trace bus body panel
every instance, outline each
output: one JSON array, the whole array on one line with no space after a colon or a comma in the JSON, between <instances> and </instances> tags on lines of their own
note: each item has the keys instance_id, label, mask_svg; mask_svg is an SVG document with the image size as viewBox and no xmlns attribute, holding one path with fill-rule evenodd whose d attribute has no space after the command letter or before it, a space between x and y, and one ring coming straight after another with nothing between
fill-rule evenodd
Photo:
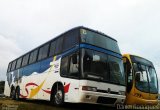
<instances>
[{"instance_id":1,"label":"bus body panel","mask_svg":"<svg viewBox=\"0 0 160 110\"><path fill-rule=\"evenodd\" d=\"M16 59L9 63L7 73L7 77L5 85L5 90L4 92L6 96L10 96L11 90L20 87L20 98L33 99L49 100L50 101L53 91L52 87L58 83L62 84L64 91L64 102L79 103L86 103L114 105L118 103L123 103L125 98L125 85L119 85L120 82L118 78L119 83L114 84L110 82L105 82L101 79L102 82L98 81L94 81L81 76L83 72L81 73L82 70L81 64L83 59L80 57L81 53L80 52L81 48L95 51L96 55L93 56L94 60L93 59L94 64L102 59L108 65L108 60L103 59L107 57L111 58L114 57L114 62L116 62L116 67L123 67L123 63L119 63L119 59L122 62L122 56L119 50L118 46L117 41L102 33L96 32L98 31L93 31L87 28L84 28L82 34L80 31L82 27L78 27L79 31L74 31L73 34L71 30L52 40L40 46L20 57ZM75 67L81 67L81 68L75 68L78 69L78 77L74 78L70 76L62 76L61 67L63 64L62 62L63 58L67 56L69 61L66 62L68 63L67 70L71 64L71 56L75 54L79 55L79 62L76 64L80 64ZM82 86L96 87L98 91L86 91L82 90ZM122 74L123 79L124 77L123 71L119 72L114 67L110 62L110 66L115 69L114 75L117 71L117 74ZM63 45L63 41L69 41L65 45ZM17 65L21 58L21 65L19 62L19 68ZM106 65L107 69L106 72L110 71ZM103 53L103 55L98 57L98 55ZM103 57L104 53L107 55ZM24 64L25 61L29 63ZM75 38L74 35L78 35ZM96 40L98 42L92 42ZM46 57L42 56L46 54ZM34 60L31 63L30 60ZM104 64L99 62L98 64ZM63 46L64 50L61 49ZM106 42L111 42L107 44ZM28 59L26 58L28 54ZM72 64L74 66L73 60ZM101 73L99 71L99 76ZM83 42L80 41L83 39ZM116 76L119 78L119 75ZM99 43L103 41L103 43ZM105 46L101 45L105 44ZM89 34L85 33L88 32ZM122 70L123 68L119 69ZM107 74L102 73L105 75ZM50 54L51 51L51 56ZM76 70L71 70L74 71ZM64 36L64 40L63 39Z\"/></svg>"}]
</instances>

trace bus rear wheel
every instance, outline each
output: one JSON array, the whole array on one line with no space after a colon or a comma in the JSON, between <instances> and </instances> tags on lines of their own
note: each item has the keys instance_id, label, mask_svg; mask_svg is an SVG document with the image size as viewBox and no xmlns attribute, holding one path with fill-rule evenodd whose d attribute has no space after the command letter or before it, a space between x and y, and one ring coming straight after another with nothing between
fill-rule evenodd
<instances>
[{"instance_id":1,"label":"bus rear wheel","mask_svg":"<svg viewBox=\"0 0 160 110\"><path fill-rule=\"evenodd\" d=\"M58 88L57 86L53 91L51 101L51 103L57 106L62 106L64 103L64 91L63 86L58 86L57 84Z\"/></svg>"},{"instance_id":2,"label":"bus rear wheel","mask_svg":"<svg viewBox=\"0 0 160 110\"><path fill-rule=\"evenodd\" d=\"M12 100L15 100L15 88L12 88L11 90L10 97Z\"/></svg>"},{"instance_id":3,"label":"bus rear wheel","mask_svg":"<svg viewBox=\"0 0 160 110\"><path fill-rule=\"evenodd\" d=\"M20 89L21 88L17 87L15 93L15 100L19 100L20 93Z\"/></svg>"}]
</instances>

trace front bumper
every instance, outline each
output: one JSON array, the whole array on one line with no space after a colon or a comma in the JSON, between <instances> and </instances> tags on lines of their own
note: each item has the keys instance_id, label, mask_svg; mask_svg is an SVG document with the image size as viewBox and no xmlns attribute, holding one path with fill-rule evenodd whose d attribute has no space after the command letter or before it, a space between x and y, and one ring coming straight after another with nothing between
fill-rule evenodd
<instances>
[{"instance_id":1,"label":"front bumper","mask_svg":"<svg viewBox=\"0 0 160 110\"><path fill-rule=\"evenodd\" d=\"M109 94L107 93L94 92L88 91L83 91L79 92L79 98L78 102L81 103L87 103L96 104L100 104L114 106L117 104L123 104L125 100L126 96L124 95Z\"/></svg>"},{"instance_id":2,"label":"front bumper","mask_svg":"<svg viewBox=\"0 0 160 110\"><path fill-rule=\"evenodd\" d=\"M126 100L125 104L132 105L136 104L139 105L157 105L158 104L158 100L151 100L140 98L130 95L126 98Z\"/></svg>"}]
</instances>

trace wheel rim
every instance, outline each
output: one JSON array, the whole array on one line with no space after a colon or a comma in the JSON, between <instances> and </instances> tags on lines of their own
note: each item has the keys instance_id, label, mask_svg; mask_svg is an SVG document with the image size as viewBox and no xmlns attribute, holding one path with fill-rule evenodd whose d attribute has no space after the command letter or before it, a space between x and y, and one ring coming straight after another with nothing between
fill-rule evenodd
<instances>
[{"instance_id":1,"label":"wheel rim","mask_svg":"<svg viewBox=\"0 0 160 110\"><path fill-rule=\"evenodd\" d=\"M63 99L63 94L61 90L58 90L55 95L55 100L56 104L61 104Z\"/></svg>"}]
</instances>

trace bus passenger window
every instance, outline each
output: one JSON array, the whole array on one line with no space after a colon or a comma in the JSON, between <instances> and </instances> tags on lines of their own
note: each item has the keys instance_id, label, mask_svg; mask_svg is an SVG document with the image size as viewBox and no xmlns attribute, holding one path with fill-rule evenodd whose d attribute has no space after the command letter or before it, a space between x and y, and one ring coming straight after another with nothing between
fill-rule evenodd
<instances>
[{"instance_id":1,"label":"bus passenger window","mask_svg":"<svg viewBox=\"0 0 160 110\"><path fill-rule=\"evenodd\" d=\"M15 68L16 62L15 60L12 64L11 70L12 72Z\"/></svg>"},{"instance_id":2,"label":"bus passenger window","mask_svg":"<svg viewBox=\"0 0 160 110\"><path fill-rule=\"evenodd\" d=\"M68 56L63 58L62 57L61 66L61 75L63 76L67 76L68 72Z\"/></svg>"},{"instance_id":3,"label":"bus passenger window","mask_svg":"<svg viewBox=\"0 0 160 110\"><path fill-rule=\"evenodd\" d=\"M20 68L22 59L22 57L17 60L16 69Z\"/></svg>"},{"instance_id":4,"label":"bus passenger window","mask_svg":"<svg viewBox=\"0 0 160 110\"><path fill-rule=\"evenodd\" d=\"M29 64L34 63L36 61L38 52L38 49L37 49L33 51L32 51L30 55Z\"/></svg>"},{"instance_id":5,"label":"bus passenger window","mask_svg":"<svg viewBox=\"0 0 160 110\"><path fill-rule=\"evenodd\" d=\"M28 64L29 54L28 54L24 56L22 62L22 66L26 66Z\"/></svg>"},{"instance_id":6,"label":"bus passenger window","mask_svg":"<svg viewBox=\"0 0 160 110\"><path fill-rule=\"evenodd\" d=\"M41 60L47 57L48 55L49 44L45 44L47 45L42 46L39 51L38 60Z\"/></svg>"},{"instance_id":7,"label":"bus passenger window","mask_svg":"<svg viewBox=\"0 0 160 110\"><path fill-rule=\"evenodd\" d=\"M56 46L54 54L56 54L56 55L60 53L61 53L62 49L63 39L63 37L58 38L55 42L56 42Z\"/></svg>"},{"instance_id":8,"label":"bus passenger window","mask_svg":"<svg viewBox=\"0 0 160 110\"><path fill-rule=\"evenodd\" d=\"M78 44L78 40L79 32L78 30L74 30L74 31L67 32L64 36L63 40L64 38L63 43L63 52L67 50L72 48L73 47L77 44Z\"/></svg>"},{"instance_id":9,"label":"bus passenger window","mask_svg":"<svg viewBox=\"0 0 160 110\"><path fill-rule=\"evenodd\" d=\"M10 72L11 67L11 63L9 63L7 72Z\"/></svg>"},{"instance_id":10,"label":"bus passenger window","mask_svg":"<svg viewBox=\"0 0 160 110\"><path fill-rule=\"evenodd\" d=\"M52 56L53 54L53 57L55 53L56 41L52 41L50 47L50 51L49 56Z\"/></svg>"}]
</instances>

